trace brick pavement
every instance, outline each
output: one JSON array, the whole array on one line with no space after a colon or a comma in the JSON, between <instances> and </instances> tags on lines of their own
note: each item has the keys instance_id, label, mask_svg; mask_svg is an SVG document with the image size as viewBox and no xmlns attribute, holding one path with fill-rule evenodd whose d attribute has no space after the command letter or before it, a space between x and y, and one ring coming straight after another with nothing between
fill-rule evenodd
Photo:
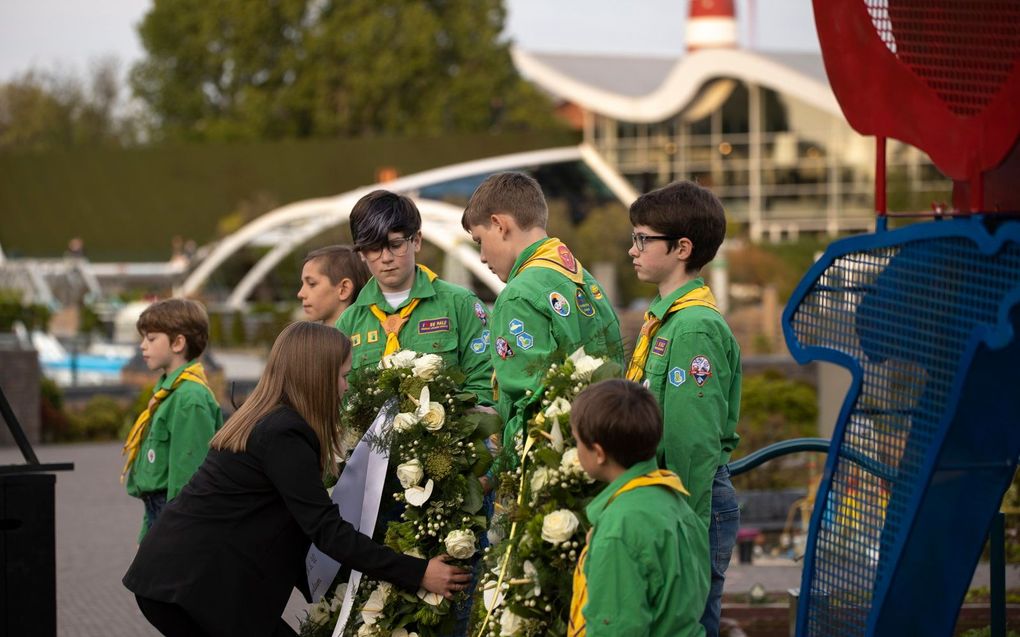
<instances>
[{"instance_id":1,"label":"brick pavement","mask_svg":"<svg viewBox=\"0 0 1020 637\"><path fill-rule=\"evenodd\" d=\"M58 634L62 637L159 637L139 613L132 596L119 581L133 558L142 511L141 503L127 496L118 480L122 463L119 443L86 444L37 446L36 452L42 462L75 462L75 471L57 474L56 503ZM800 564L783 560L767 559L752 565L733 564L729 570L726 593L745 593L757 582L770 591L784 591L800 584ZM296 627L296 617L306 606L295 591L284 617ZM22 463L21 456L16 448L0 447L0 464ZM988 586L988 564L980 564L975 575L974 586ZM1020 588L1020 572L1015 565L1007 570L1007 587Z\"/></svg>"}]
</instances>

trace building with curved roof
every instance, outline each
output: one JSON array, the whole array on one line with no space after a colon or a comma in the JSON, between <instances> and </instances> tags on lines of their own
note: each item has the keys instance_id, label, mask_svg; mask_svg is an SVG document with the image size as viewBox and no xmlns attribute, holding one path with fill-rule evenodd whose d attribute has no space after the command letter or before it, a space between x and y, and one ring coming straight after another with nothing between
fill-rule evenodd
<instances>
[{"instance_id":1,"label":"building with curved roof","mask_svg":"<svg viewBox=\"0 0 1020 637\"><path fill-rule=\"evenodd\" d=\"M552 54L515 50L512 56L521 74L557 99L561 114L582 131L584 139L641 192L678 179L694 179L715 190L733 219L747 224L752 238L791 236L803 231L829 233L869 229L873 224L875 140L859 135L849 127L831 90L820 54L759 52L725 46L721 48L698 48L679 58ZM913 192L942 192L949 186L922 152L890 140L888 161L891 184L901 178L904 188Z\"/></svg>"}]
</instances>

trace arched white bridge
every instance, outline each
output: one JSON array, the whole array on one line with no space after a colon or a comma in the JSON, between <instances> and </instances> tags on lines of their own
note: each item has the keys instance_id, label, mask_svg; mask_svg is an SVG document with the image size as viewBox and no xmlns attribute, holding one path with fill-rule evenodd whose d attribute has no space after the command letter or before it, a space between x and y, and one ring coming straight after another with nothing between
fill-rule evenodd
<instances>
[{"instance_id":1,"label":"arched white bridge","mask_svg":"<svg viewBox=\"0 0 1020 637\"><path fill-rule=\"evenodd\" d=\"M304 243L325 231L347 222L352 206L365 194L380 188L407 195L414 199L422 214L423 238L443 250L447 257L473 273L483 284L498 293L504 284L479 261L477 252L461 226L462 209L447 203L418 197L417 193L422 189L460 179L502 171L577 161L583 162L624 205L628 205L638 196L634 189L588 145L517 153L447 166L352 190L334 197L312 199L288 204L258 217L219 242L174 293L178 296L190 296L198 292L217 269L236 252L268 235L278 237L273 247L247 272L228 297L227 306L241 310L256 286L285 257Z\"/></svg>"}]
</instances>

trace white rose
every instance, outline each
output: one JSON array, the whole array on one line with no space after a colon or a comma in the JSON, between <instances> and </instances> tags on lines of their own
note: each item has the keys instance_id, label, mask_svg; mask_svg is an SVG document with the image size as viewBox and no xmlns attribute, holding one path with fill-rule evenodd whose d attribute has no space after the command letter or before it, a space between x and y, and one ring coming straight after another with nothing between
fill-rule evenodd
<instances>
[{"instance_id":1,"label":"white rose","mask_svg":"<svg viewBox=\"0 0 1020 637\"><path fill-rule=\"evenodd\" d=\"M413 351L409 350L401 350L390 355L383 357L379 364L379 368L383 369L396 368L409 368L413 366L417 354Z\"/></svg>"},{"instance_id":2,"label":"white rose","mask_svg":"<svg viewBox=\"0 0 1020 637\"><path fill-rule=\"evenodd\" d=\"M359 629L356 634L356 637L374 637L376 633L372 625L366 623L359 627Z\"/></svg>"},{"instance_id":3,"label":"white rose","mask_svg":"<svg viewBox=\"0 0 1020 637\"><path fill-rule=\"evenodd\" d=\"M533 472L530 483L532 494L536 494L546 487L549 483L551 470L548 467L542 466L537 469Z\"/></svg>"},{"instance_id":4,"label":"white rose","mask_svg":"<svg viewBox=\"0 0 1020 637\"><path fill-rule=\"evenodd\" d=\"M475 537L472 532L465 530L454 530L447 535L444 541L447 552L453 557L459 559L466 559L472 556L475 551Z\"/></svg>"},{"instance_id":5,"label":"white rose","mask_svg":"<svg viewBox=\"0 0 1020 637\"><path fill-rule=\"evenodd\" d=\"M513 637L525 626L525 620L507 609L502 614L500 620L500 637Z\"/></svg>"},{"instance_id":6,"label":"white rose","mask_svg":"<svg viewBox=\"0 0 1020 637\"><path fill-rule=\"evenodd\" d=\"M417 593L418 597L428 604L434 606L438 606L443 600L443 595L432 593L423 588L420 588Z\"/></svg>"},{"instance_id":7,"label":"white rose","mask_svg":"<svg viewBox=\"0 0 1020 637\"><path fill-rule=\"evenodd\" d=\"M544 540L553 544L558 544L568 540L574 533L579 525L579 521L574 513L567 509L560 509L545 516L543 523L541 535Z\"/></svg>"},{"instance_id":8,"label":"white rose","mask_svg":"<svg viewBox=\"0 0 1020 637\"><path fill-rule=\"evenodd\" d=\"M414 425L418 423L419 419L416 414L405 412L401 412L394 417L393 426L394 430L401 433L410 430Z\"/></svg>"},{"instance_id":9,"label":"white rose","mask_svg":"<svg viewBox=\"0 0 1020 637\"><path fill-rule=\"evenodd\" d=\"M421 421L425 428L430 431L439 431L445 422L445 409L441 403L431 401L428 405L428 409Z\"/></svg>"},{"instance_id":10,"label":"white rose","mask_svg":"<svg viewBox=\"0 0 1020 637\"><path fill-rule=\"evenodd\" d=\"M443 367L444 363L441 356L434 354L424 354L415 360L413 364L412 371L414 375L427 381L432 379Z\"/></svg>"},{"instance_id":11,"label":"white rose","mask_svg":"<svg viewBox=\"0 0 1020 637\"><path fill-rule=\"evenodd\" d=\"M429 479L424 487L416 486L405 489L405 498L408 504L413 506L420 507L430 498L434 488L434 481Z\"/></svg>"},{"instance_id":12,"label":"white rose","mask_svg":"<svg viewBox=\"0 0 1020 637\"><path fill-rule=\"evenodd\" d=\"M396 474L401 486L405 489L418 485L424 476L424 471L421 463L417 458L410 461L399 465L396 467Z\"/></svg>"},{"instance_id":13,"label":"white rose","mask_svg":"<svg viewBox=\"0 0 1020 637\"><path fill-rule=\"evenodd\" d=\"M571 448L566 451L561 459L561 469L566 473L572 473L582 475L589 484L595 480L589 476L580 463L577 448Z\"/></svg>"},{"instance_id":14,"label":"white rose","mask_svg":"<svg viewBox=\"0 0 1020 637\"><path fill-rule=\"evenodd\" d=\"M334 597L330 605L331 612L336 612L340 607L346 594L347 586L347 582L339 585L334 593Z\"/></svg>"},{"instance_id":15,"label":"white rose","mask_svg":"<svg viewBox=\"0 0 1020 637\"><path fill-rule=\"evenodd\" d=\"M575 369L571 376L571 380L579 380L586 381L590 380L592 373L604 364L603 359L593 357L585 353L583 346L568 357L574 364Z\"/></svg>"},{"instance_id":16,"label":"white rose","mask_svg":"<svg viewBox=\"0 0 1020 637\"><path fill-rule=\"evenodd\" d=\"M387 595L390 589L390 585L382 582L370 595L366 601L362 609L362 619L366 625L374 625L381 613L385 605Z\"/></svg>"}]
</instances>

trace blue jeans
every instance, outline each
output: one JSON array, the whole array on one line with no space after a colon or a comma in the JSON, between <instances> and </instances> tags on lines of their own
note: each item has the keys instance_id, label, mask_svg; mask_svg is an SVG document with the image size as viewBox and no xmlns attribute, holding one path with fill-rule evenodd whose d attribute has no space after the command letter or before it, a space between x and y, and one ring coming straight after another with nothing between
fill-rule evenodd
<instances>
[{"instance_id":1,"label":"blue jeans","mask_svg":"<svg viewBox=\"0 0 1020 637\"><path fill-rule=\"evenodd\" d=\"M718 468L713 482L711 517L709 531L709 542L711 561L711 583L706 606L700 621L706 632L706 637L718 637L719 633L722 595L726 574L739 527L740 514L735 492L731 482L728 466L723 465Z\"/></svg>"},{"instance_id":2,"label":"blue jeans","mask_svg":"<svg viewBox=\"0 0 1020 637\"><path fill-rule=\"evenodd\" d=\"M150 529L167 503L167 492L149 492L141 495L145 510L145 516L146 528Z\"/></svg>"},{"instance_id":3,"label":"blue jeans","mask_svg":"<svg viewBox=\"0 0 1020 637\"><path fill-rule=\"evenodd\" d=\"M481 558L483 551L490 545L487 533L484 529L480 535L478 543L479 550L473 559L472 570L472 579L468 587L465 591L466 598L454 605L457 620L452 637L467 637L473 602L473 596L484 566L484 562ZM494 512L495 489L483 498L483 511L490 523Z\"/></svg>"}]
</instances>

